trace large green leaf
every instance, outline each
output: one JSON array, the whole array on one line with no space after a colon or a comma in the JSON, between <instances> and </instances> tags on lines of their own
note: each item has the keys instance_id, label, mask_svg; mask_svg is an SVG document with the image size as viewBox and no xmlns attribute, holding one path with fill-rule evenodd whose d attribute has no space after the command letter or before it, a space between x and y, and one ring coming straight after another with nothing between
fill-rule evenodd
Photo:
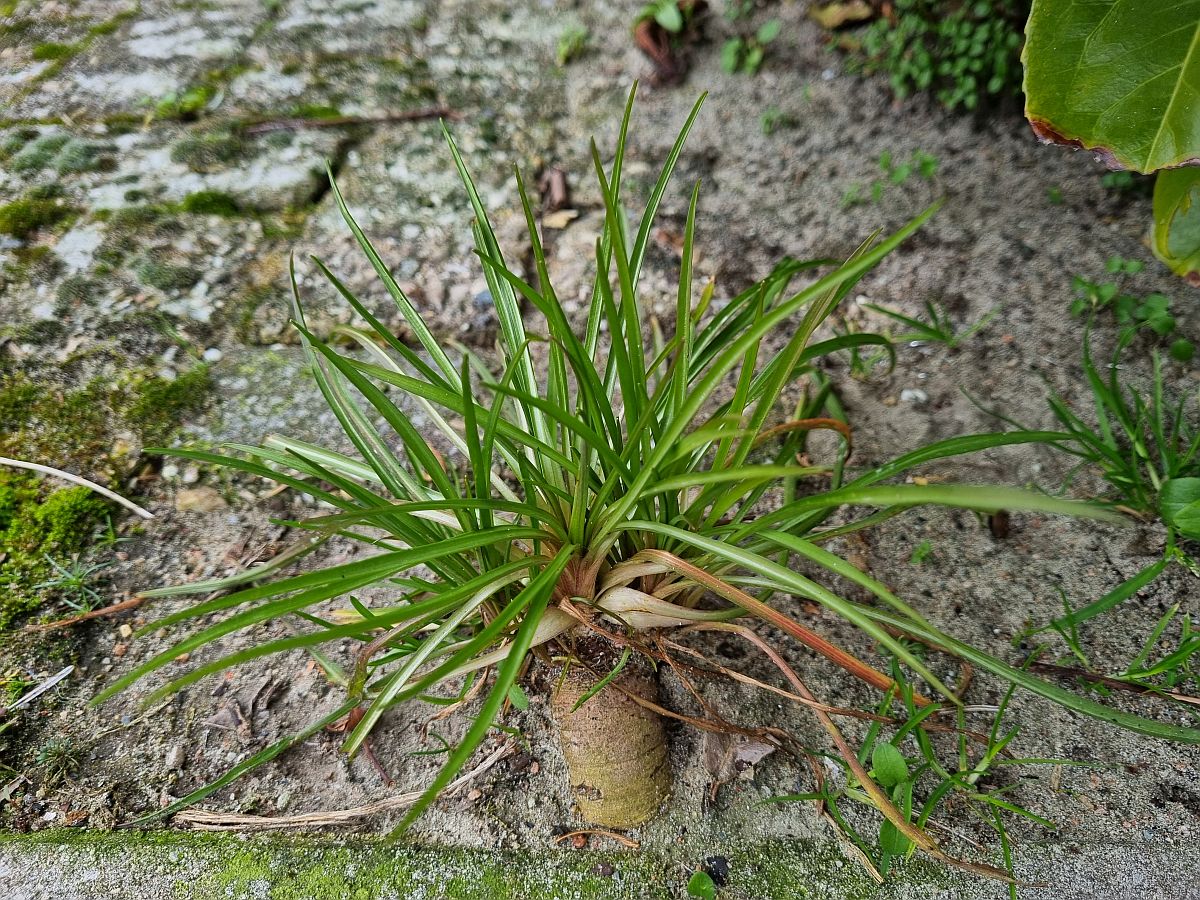
<instances>
[{"instance_id":1,"label":"large green leaf","mask_svg":"<svg viewBox=\"0 0 1200 900\"><path fill-rule=\"evenodd\" d=\"M1095 151L1113 165L1148 173L1164 168L1200 163L1200 0L1033 0L1024 49L1026 114L1039 137Z\"/></svg>"},{"instance_id":2,"label":"large green leaf","mask_svg":"<svg viewBox=\"0 0 1200 900\"><path fill-rule=\"evenodd\" d=\"M1200 166L1160 172L1155 182L1153 249L1156 255L1177 274L1200 287ZM1194 109L1194 116L1200 120L1200 104Z\"/></svg>"}]
</instances>

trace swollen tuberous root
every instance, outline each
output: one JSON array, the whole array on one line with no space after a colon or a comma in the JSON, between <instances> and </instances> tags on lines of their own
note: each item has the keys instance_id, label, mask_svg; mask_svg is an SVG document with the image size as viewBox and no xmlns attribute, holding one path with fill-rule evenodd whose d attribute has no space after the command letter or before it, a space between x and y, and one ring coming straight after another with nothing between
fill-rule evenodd
<instances>
[{"instance_id":1,"label":"swollen tuberous root","mask_svg":"<svg viewBox=\"0 0 1200 900\"><path fill-rule=\"evenodd\" d=\"M650 820L670 791L670 773L666 736L660 715L633 702L624 690L651 701L657 702L657 682L652 674L626 671L572 713L573 706L596 684L597 678L582 667L574 666L562 677L552 699L552 709L560 728L560 739L568 767L572 794L583 819L591 823L614 829L634 828Z\"/></svg>"}]
</instances>

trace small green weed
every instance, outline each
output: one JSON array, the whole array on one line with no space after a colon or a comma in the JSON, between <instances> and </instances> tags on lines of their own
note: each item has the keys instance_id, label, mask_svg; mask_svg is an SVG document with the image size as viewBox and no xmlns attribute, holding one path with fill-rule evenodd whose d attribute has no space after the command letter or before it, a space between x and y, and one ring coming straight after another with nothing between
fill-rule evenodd
<instances>
[{"instance_id":1,"label":"small green weed","mask_svg":"<svg viewBox=\"0 0 1200 900\"><path fill-rule=\"evenodd\" d=\"M767 46L778 37L782 23L777 19L770 19L762 24L752 35L731 37L723 46L721 53L721 68L729 74L741 73L753 76L760 68L765 58Z\"/></svg>"},{"instance_id":2,"label":"small green weed","mask_svg":"<svg viewBox=\"0 0 1200 900\"><path fill-rule=\"evenodd\" d=\"M796 128L800 123L796 116L772 105L765 110L759 119L763 135L770 135L780 130Z\"/></svg>"},{"instance_id":3,"label":"small green weed","mask_svg":"<svg viewBox=\"0 0 1200 900\"><path fill-rule=\"evenodd\" d=\"M82 563L77 555L70 558L64 566L48 554L44 554L44 559L54 573L51 578L33 586L33 591L51 591L58 599L77 612L86 612L104 605L103 599L93 586L96 574L109 566L112 562L105 562L89 565Z\"/></svg>"},{"instance_id":4,"label":"small green weed","mask_svg":"<svg viewBox=\"0 0 1200 900\"><path fill-rule=\"evenodd\" d=\"M588 47L590 36L588 29L578 25L572 25L564 29L559 38L556 49L556 59L559 66L564 67L584 54Z\"/></svg>"},{"instance_id":5,"label":"small green weed","mask_svg":"<svg viewBox=\"0 0 1200 900\"><path fill-rule=\"evenodd\" d=\"M1171 312L1172 299L1158 291L1139 298L1129 290L1130 277L1143 272L1144 262L1113 256L1106 261L1106 272L1115 279L1104 281L1092 281L1076 274L1072 283L1076 295L1070 307L1073 316L1094 315L1102 310L1110 309L1123 334L1133 335L1147 329L1160 338L1168 338L1176 329L1176 321ZM1185 362L1191 359L1196 350L1190 340L1178 339L1170 344L1170 356L1178 361Z\"/></svg>"},{"instance_id":6,"label":"small green weed","mask_svg":"<svg viewBox=\"0 0 1200 900\"><path fill-rule=\"evenodd\" d=\"M998 308L991 310L975 322L960 331L956 330L950 316L942 306L931 301L926 301L925 306L928 322L874 304L864 303L863 307L874 311L901 323L912 330L895 337L897 341L942 343L950 350L958 349L965 342L985 328L999 312Z\"/></svg>"},{"instance_id":7,"label":"small green weed","mask_svg":"<svg viewBox=\"0 0 1200 900\"><path fill-rule=\"evenodd\" d=\"M914 548L911 554L909 562L913 565L921 565L932 553L934 548L932 542L928 540L924 540Z\"/></svg>"},{"instance_id":8,"label":"small green weed","mask_svg":"<svg viewBox=\"0 0 1200 900\"><path fill-rule=\"evenodd\" d=\"M691 4L684 8L675 0L653 0L642 7L635 19L635 24L651 19L669 33L676 35L681 34L684 30L691 12Z\"/></svg>"},{"instance_id":9,"label":"small green weed","mask_svg":"<svg viewBox=\"0 0 1200 900\"><path fill-rule=\"evenodd\" d=\"M48 784L53 785L62 782L77 772L82 762L82 750L76 746L70 738L57 737L49 739L38 751L35 758L36 764L41 768Z\"/></svg>"},{"instance_id":10,"label":"small green weed","mask_svg":"<svg viewBox=\"0 0 1200 900\"><path fill-rule=\"evenodd\" d=\"M936 157L922 150L917 150L905 161L897 161L889 150L880 155L878 165L883 177L872 181L868 188L868 195L864 197L862 185L855 183L844 194L841 202L842 208L847 208L863 203L881 201L885 193L887 185L903 185L915 174L925 180L931 180L937 174L938 162Z\"/></svg>"},{"instance_id":11,"label":"small green weed","mask_svg":"<svg viewBox=\"0 0 1200 900\"><path fill-rule=\"evenodd\" d=\"M1017 815L1053 831L1055 824L1029 810L1012 799L1013 785L999 783L998 773L1006 766L1045 764L1072 764L1069 760L1016 758L1007 750L1018 734L1018 728L1005 729L1003 722L1013 690L1007 691L999 705L991 709L992 721L985 732L967 726L967 708L935 704L922 706L914 701L914 690L902 667L893 661L891 669L896 686L878 706L856 761L861 766L870 765L869 774L909 822L924 830L939 811L957 802L976 813L998 834L1002 872L1012 875L1012 856L1006 821ZM911 840L890 819L882 818L873 834L853 825L844 813L846 802L877 808L877 799L865 791L845 757L826 756L843 771L843 779L827 779L820 791L769 798L766 803L819 801L838 830L857 847L879 878L885 877L894 862L907 856L915 849ZM885 738L884 729L895 729L890 739ZM970 711L977 714L990 709L975 707Z\"/></svg>"},{"instance_id":12,"label":"small green weed","mask_svg":"<svg viewBox=\"0 0 1200 900\"><path fill-rule=\"evenodd\" d=\"M946 108L980 108L988 99L1019 95L1022 72L1019 56L1023 40L1022 28L1029 11L1029 0L985 0L948 4L932 0L895 0L893 14L882 16L868 26L860 42L867 70L887 72L895 94L902 99L915 92L931 92Z\"/></svg>"}]
</instances>

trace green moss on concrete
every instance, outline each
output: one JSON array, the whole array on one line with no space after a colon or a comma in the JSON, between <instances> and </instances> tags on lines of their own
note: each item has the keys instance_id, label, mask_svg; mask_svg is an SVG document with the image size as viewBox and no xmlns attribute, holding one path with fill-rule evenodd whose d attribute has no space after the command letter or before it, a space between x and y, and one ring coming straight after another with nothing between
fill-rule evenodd
<instances>
[{"instance_id":1,"label":"green moss on concrete","mask_svg":"<svg viewBox=\"0 0 1200 900\"><path fill-rule=\"evenodd\" d=\"M0 455L55 464L103 482L116 481L128 468L133 448L116 437L122 431L136 436L143 445L166 443L184 419L201 411L209 400L211 385L207 366L199 364L170 380L139 368L116 379L94 379L81 387L69 388L47 385L18 372L0 376Z\"/></svg>"},{"instance_id":2,"label":"green moss on concrete","mask_svg":"<svg viewBox=\"0 0 1200 900\"><path fill-rule=\"evenodd\" d=\"M57 173L61 175L100 171L112 171L117 166L114 157L110 155L113 149L111 145L85 140L72 138L61 147L52 160L51 165Z\"/></svg>"},{"instance_id":3,"label":"green moss on concrete","mask_svg":"<svg viewBox=\"0 0 1200 900\"><path fill-rule=\"evenodd\" d=\"M174 894L181 900L221 897L273 900L381 900L398 897L443 897L458 900L610 900L669 898L670 869L652 855L567 851L529 853L393 847L367 840L346 843L317 839L251 839L175 832L121 833L52 831L14 838L0 834L0 847L19 841L23 851L48 850L70 884L73 869L94 870L96 862L120 860L119 865L142 879L149 868L160 885L173 884ZM598 865L612 866L612 875L600 875Z\"/></svg>"},{"instance_id":4,"label":"green moss on concrete","mask_svg":"<svg viewBox=\"0 0 1200 900\"><path fill-rule=\"evenodd\" d=\"M211 377L206 365L200 364L170 380L155 376L144 380L137 387L133 401L124 412L126 418L137 426L146 445L160 445L166 443L177 426L187 416L201 411L207 403L211 390Z\"/></svg>"},{"instance_id":5,"label":"green moss on concrete","mask_svg":"<svg viewBox=\"0 0 1200 900\"><path fill-rule=\"evenodd\" d=\"M55 308L56 314L64 316L77 307L86 305L105 289L100 282L79 274L66 277L60 284L56 291L56 301Z\"/></svg>"},{"instance_id":6,"label":"green moss on concrete","mask_svg":"<svg viewBox=\"0 0 1200 900\"><path fill-rule=\"evenodd\" d=\"M209 398L211 385L207 366L200 364L170 380L138 370L111 381L96 379L77 389L49 387L20 372L0 377L0 455L52 464L113 485L129 470L133 448L116 436L123 431L136 435L143 445L167 443L183 419L203 409ZM112 509L86 487L54 488L56 484L25 472L0 467L0 633L53 598L50 590L36 588L54 575L47 557L63 563L86 551L97 529Z\"/></svg>"},{"instance_id":7,"label":"green moss on concrete","mask_svg":"<svg viewBox=\"0 0 1200 900\"><path fill-rule=\"evenodd\" d=\"M24 239L38 231L50 230L74 218L76 210L58 200L42 199L27 197L0 206L0 234L6 234L19 239Z\"/></svg>"},{"instance_id":8,"label":"green moss on concrete","mask_svg":"<svg viewBox=\"0 0 1200 900\"><path fill-rule=\"evenodd\" d=\"M15 172L27 173L39 171L49 166L56 155L71 139L69 135L59 132L41 135L26 143L19 152L14 155L10 161L9 166Z\"/></svg>"},{"instance_id":9,"label":"green moss on concrete","mask_svg":"<svg viewBox=\"0 0 1200 900\"><path fill-rule=\"evenodd\" d=\"M135 274L142 283L166 292L180 292L191 288L202 279L202 273L194 267L177 265L152 260L148 260L137 266Z\"/></svg>"},{"instance_id":10,"label":"green moss on concrete","mask_svg":"<svg viewBox=\"0 0 1200 900\"><path fill-rule=\"evenodd\" d=\"M30 141L34 140L40 135L36 129L28 128L18 128L6 136L0 143L0 159L5 160L9 159L20 152Z\"/></svg>"},{"instance_id":11,"label":"green moss on concrete","mask_svg":"<svg viewBox=\"0 0 1200 900\"><path fill-rule=\"evenodd\" d=\"M227 129L216 129L195 132L182 137L171 149L171 159L201 173L214 171L254 155L254 147L238 134Z\"/></svg>"},{"instance_id":12,"label":"green moss on concrete","mask_svg":"<svg viewBox=\"0 0 1200 900\"><path fill-rule=\"evenodd\" d=\"M239 216L242 212L240 204L231 196L223 192L212 190L205 190L189 194L180 203L180 209L184 212L194 214L216 215L228 217Z\"/></svg>"},{"instance_id":13,"label":"green moss on concrete","mask_svg":"<svg viewBox=\"0 0 1200 900\"><path fill-rule=\"evenodd\" d=\"M452 898L456 900L590 900L598 898L649 900L684 896L687 879L705 854L720 853L729 859L729 882L717 895L723 900L880 900L903 897L998 897L1004 891L985 879L968 879L925 860L913 860L897 868L888 883L879 887L832 842L782 841L747 844L731 850L680 848L665 852L572 850L506 851L385 845L380 839L341 841L319 836L246 837L172 831L112 832L54 830L19 836L0 834L0 852L14 844L27 861L52 860L66 885L84 876L92 886L154 885L156 897L173 896L181 900L220 897L265 900L371 900L401 897Z\"/></svg>"},{"instance_id":14,"label":"green moss on concrete","mask_svg":"<svg viewBox=\"0 0 1200 900\"><path fill-rule=\"evenodd\" d=\"M36 610L51 595L49 589L37 587L53 574L49 558L61 561L77 556L89 545L94 531L108 513L108 504L86 487L71 487L52 490L28 473L0 468L0 551L4 555L0 565L0 632L5 631L20 619Z\"/></svg>"},{"instance_id":15,"label":"green moss on concrete","mask_svg":"<svg viewBox=\"0 0 1200 900\"><path fill-rule=\"evenodd\" d=\"M39 61L54 61L67 59L79 52L80 47L76 45L51 42L37 44L32 51L32 58Z\"/></svg>"}]
</instances>

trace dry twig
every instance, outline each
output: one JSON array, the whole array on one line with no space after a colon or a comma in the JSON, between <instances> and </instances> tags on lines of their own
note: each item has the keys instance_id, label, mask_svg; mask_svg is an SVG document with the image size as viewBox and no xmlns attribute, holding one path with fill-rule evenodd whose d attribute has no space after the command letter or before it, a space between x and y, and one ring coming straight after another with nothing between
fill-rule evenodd
<instances>
[{"instance_id":1,"label":"dry twig","mask_svg":"<svg viewBox=\"0 0 1200 900\"><path fill-rule=\"evenodd\" d=\"M319 828L352 824L373 816L406 808L417 802L424 794L424 790L414 790L353 808L276 817L266 816L251 816L192 809L181 811L174 816L174 823L188 826L195 830L214 831L243 830L247 831ZM486 757L480 764L451 783L445 792L445 796L453 795L474 779L514 752L514 745L509 743L499 747Z\"/></svg>"}]
</instances>

